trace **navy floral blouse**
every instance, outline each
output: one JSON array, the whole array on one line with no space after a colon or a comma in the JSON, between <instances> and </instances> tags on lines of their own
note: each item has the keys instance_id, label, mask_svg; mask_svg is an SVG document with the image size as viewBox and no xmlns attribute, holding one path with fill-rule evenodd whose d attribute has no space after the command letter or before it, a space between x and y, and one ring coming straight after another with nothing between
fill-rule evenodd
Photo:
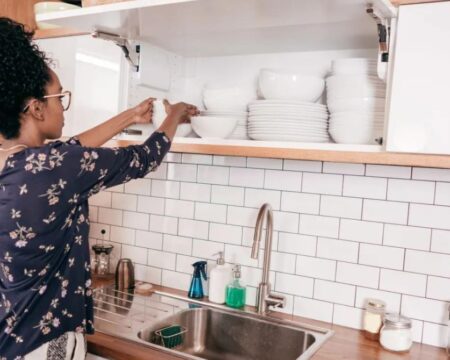
<instances>
[{"instance_id":1,"label":"navy floral blouse","mask_svg":"<svg viewBox=\"0 0 450 360\"><path fill-rule=\"evenodd\" d=\"M76 138L63 142L57 141L38 148L29 148L9 156L0 175L0 360L18 360L41 345L69 331L93 333L93 308L88 237L89 229L88 198L103 189L142 177L157 168L170 147L170 141L163 133L155 132L143 145L120 148L87 148L82 146Z\"/></svg>"}]
</instances>

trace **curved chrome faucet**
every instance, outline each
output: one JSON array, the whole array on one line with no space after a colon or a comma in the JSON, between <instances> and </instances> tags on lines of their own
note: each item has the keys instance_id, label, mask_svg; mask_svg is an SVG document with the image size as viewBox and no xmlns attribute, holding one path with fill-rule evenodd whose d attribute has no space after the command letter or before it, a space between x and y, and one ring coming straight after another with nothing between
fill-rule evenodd
<instances>
[{"instance_id":1,"label":"curved chrome faucet","mask_svg":"<svg viewBox=\"0 0 450 360\"><path fill-rule=\"evenodd\" d=\"M268 310L269 306L284 308L286 301L285 296L276 295L271 293L269 279L272 244L273 222L273 213L270 204L266 203L262 205L259 211L256 223L251 257L257 260L259 251L264 220L266 217L266 231L265 244L262 281L259 285L257 300L257 310L258 314L265 314Z\"/></svg>"}]
</instances>

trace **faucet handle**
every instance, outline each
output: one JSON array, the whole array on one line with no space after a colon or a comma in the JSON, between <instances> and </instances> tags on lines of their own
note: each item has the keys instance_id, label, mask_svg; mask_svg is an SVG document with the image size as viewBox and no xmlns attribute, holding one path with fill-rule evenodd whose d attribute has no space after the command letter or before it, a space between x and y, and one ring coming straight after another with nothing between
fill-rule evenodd
<instances>
[{"instance_id":1,"label":"faucet handle","mask_svg":"<svg viewBox=\"0 0 450 360\"><path fill-rule=\"evenodd\" d=\"M286 304L286 297L281 295L271 293L270 292L265 300L267 306L270 306L274 308L285 308Z\"/></svg>"}]
</instances>

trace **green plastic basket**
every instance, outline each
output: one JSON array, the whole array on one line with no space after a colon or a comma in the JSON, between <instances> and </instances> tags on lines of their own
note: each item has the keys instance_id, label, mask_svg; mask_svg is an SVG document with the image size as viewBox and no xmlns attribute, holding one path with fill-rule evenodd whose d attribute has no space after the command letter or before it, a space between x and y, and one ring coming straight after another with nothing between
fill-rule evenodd
<instances>
[{"instance_id":1,"label":"green plastic basket","mask_svg":"<svg viewBox=\"0 0 450 360\"><path fill-rule=\"evenodd\" d=\"M185 333L187 332L187 329L179 325L172 325L155 331L155 335L159 337L163 346L170 349L183 344L184 340Z\"/></svg>"}]
</instances>

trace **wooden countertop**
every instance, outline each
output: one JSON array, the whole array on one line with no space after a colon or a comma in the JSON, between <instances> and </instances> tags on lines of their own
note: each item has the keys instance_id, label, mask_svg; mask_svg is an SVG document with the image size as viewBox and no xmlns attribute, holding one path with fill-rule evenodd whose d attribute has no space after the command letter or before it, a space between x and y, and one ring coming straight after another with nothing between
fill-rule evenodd
<instances>
[{"instance_id":1,"label":"wooden countertop","mask_svg":"<svg viewBox=\"0 0 450 360\"><path fill-rule=\"evenodd\" d=\"M279 318L303 323L323 328L334 330L334 335L316 352L312 358L314 360L352 360L356 359L371 360L402 360L406 359L417 360L449 360L445 350L441 348L415 343L409 353L399 354L382 349L378 342L367 340L360 331L340 326L281 313L277 313L272 316ZM156 350L134 342L99 333L87 336L88 344L88 351L94 354L116 360L176 360L182 358L177 356ZM183 292L168 288L157 286L153 286L159 290L178 295L187 295ZM95 279L94 283L96 287L104 285L111 284L111 280L101 280Z\"/></svg>"}]
</instances>

